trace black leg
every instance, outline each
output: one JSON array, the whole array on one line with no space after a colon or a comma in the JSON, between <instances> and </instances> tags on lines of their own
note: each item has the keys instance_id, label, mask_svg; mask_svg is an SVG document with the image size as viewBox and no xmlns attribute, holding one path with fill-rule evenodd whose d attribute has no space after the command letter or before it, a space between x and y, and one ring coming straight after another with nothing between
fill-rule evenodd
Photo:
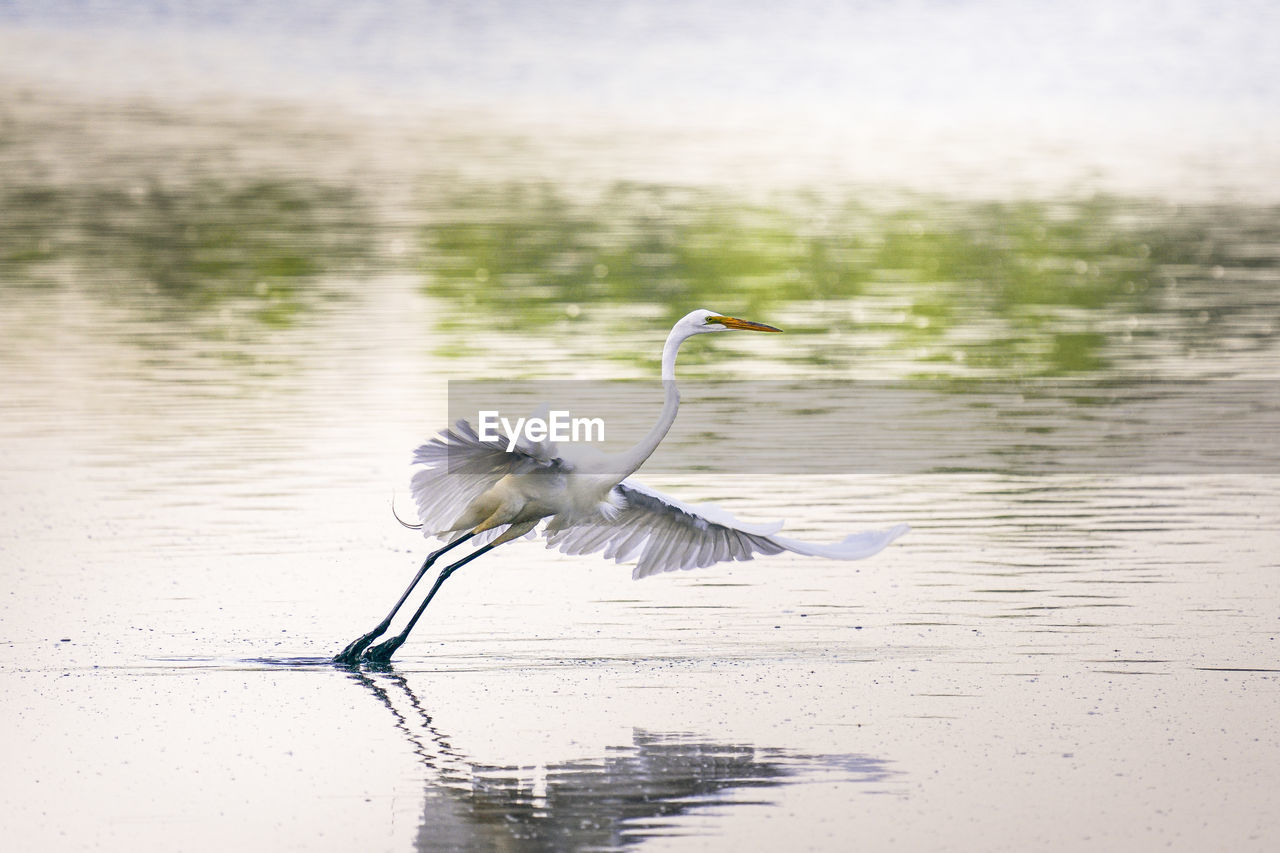
<instances>
[{"instance_id":1,"label":"black leg","mask_svg":"<svg viewBox=\"0 0 1280 853\"><path fill-rule=\"evenodd\" d=\"M501 542L493 542L479 548L471 554L442 569L435 582L422 603L401 632L390 639L367 650L364 655L364 660L375 663L387 663L393 654L404 642L445 580L458 569L501 544Z\"/></svg>"},{"instance_id":2,"label":"black leg","mask_svg":"<svg viewBox=\"0 0 1280 853\"><path fill-rule=\"evenodd\" d=\"M472 538L475 534L469 533L432 553L428 556L408 587L385 618L372 630L349 644L334 658L332 662L351 666L357 663L366 647L385 632L396 614L421 579L439 557L448 551Z\"/></svg>"}]
</instances>

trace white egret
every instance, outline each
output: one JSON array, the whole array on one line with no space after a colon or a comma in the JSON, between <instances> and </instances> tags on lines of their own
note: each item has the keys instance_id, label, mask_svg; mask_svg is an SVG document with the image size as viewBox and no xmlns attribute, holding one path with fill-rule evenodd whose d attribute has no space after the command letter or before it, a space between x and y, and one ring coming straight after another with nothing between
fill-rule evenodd
<instances>
[{"instance_id":1,"label":"white egret","mask_svg":"<svg viewBox=\"0 0 1280 853\"><path fill-rule=\"evenodd\" d=\"M483 441L465 420L416 450L412 490L423 532L447 543L429 555L390 613L371 631L349 644L333 661L350 665L360 661L386 662L405 640L444 581L457 569L499 545L530 533L545 520L542 531L548 546L573 555L601 552L619 563L637 557L633 577L783 552L845 560L869 558L908 530L907 525L852 535L833 545L806 543L777 535L783 524L744 523L714 506L684 504L628 479L656 449L674 422L680 402L674 371L680 344L695 335L733 330L780 332L777 328L699 309L684 316L672 329L661 352L664 404L656 424L638 444L623 453L609 454L589 448L562 454L554 444L522 442L511 451L505 441ZM479 536L480 547L442 570L421 605L398 636L367 649L385 630L419 581L441 555Z\"/></svg>"}]
</instances>

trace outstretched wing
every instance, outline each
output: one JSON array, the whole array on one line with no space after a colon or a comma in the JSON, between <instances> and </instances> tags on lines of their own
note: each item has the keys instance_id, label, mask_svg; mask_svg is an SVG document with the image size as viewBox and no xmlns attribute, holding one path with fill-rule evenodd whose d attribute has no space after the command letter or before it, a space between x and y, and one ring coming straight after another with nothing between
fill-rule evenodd
<instances>
[{"instance_id":1,"label":"outstretched wing","mask_svg":"<svg viewBox=\"0 0 1280 853\"><path fill-rule=\"evenodd\" d=\"M465 420L460 420L414 452L413 463L420 468L412 476L411 489L424 535L444 535L472 502L508 474L525 472L537 468L567 467L560 459L554 457L555 445L520 443L509 453L506 440L488 441L480 439L473 427ZM495 537L505 526L492 532ZM454 539L456 535L447 535L444 539Z\"/></svg>"},{"instance_id":2,"label":"outstretched wing","mask_svg":"<svg viewBox=\"0 0 1280 853\"><path fill-rule=\"evenodd\" d=\"M904 524L885 530L853 534L840 542L827 545L801 542L776 535L783 523L753 524L741 521L717 506L686 504L629 480L614 488L621 506L613 517L597 517L561 528L547 528L547 544L567 554L589 554L603 551L603 557L620 562L639 557L632 576L637 579L662 572L708 566L722 561L751 560L756 553L770 555L788 551L806 555L848 560L866 558L878 552L910 528Z\"/></svg>"}]
</instances>

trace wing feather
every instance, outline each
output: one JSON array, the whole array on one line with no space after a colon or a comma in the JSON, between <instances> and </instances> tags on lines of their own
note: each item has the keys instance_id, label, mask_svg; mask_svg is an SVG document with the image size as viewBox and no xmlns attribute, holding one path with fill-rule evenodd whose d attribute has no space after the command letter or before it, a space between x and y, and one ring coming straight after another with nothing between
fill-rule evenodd
<instances>
[{"instance_id":1,"label":"wing feather","mask_svg":"<svg viewBox=\"0 0 1280 853\"><path fill-rule=\"evenodd\" d=\"M628 480L614 489L620 508L612 518L599 516L546 530L547 546L575 556L603 551L603 557L620 562L639 556L632 575L636 579L663 572L707 566L718 562L751 560L755 554L773 555L784 551L833 559L860 559L875 554L909 529L907 525L852 535L835 544L809 543L778 536L782 523L758 524L743 522L717 506L687 504Z\"/></svg>"},{"instance_id":2,"label":"wing feather","mask_svg":"<svg viewBox=\"0 0 1280 853\"><path fill-rule=\"evenodd\" d=\"M531 445L522 443L508 453L505 442L481 440L467 420L459 420L450 428L440 433L414 452L413 463L418 467L411 479L411 491L424 534L450 540L460 536L460 532L448 533L465 508L507 474L520 473L539 467L566 467L562 460L547 455L555 450L554 445ZM505 525L481 535L475 542L482 545L506 530Z\"/></svg>"}]
</instances>

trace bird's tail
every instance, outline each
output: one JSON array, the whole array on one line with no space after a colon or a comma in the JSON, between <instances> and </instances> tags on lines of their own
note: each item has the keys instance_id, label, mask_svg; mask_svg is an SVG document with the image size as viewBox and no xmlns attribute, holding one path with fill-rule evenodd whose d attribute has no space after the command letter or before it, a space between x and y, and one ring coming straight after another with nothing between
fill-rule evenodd
<instances>
[{"instance_id":1,"label":"bird's tail","mask_svg":"<svg viewBox=\"0 0 1280 853\"><path fill-rule=\"evenodd\" d=\"M845 560L863 559L872 556L882 550L895 540L909 531L910 527L906 524L900 524L888 529L851 534L838 543L828 544L809 543L778 536L769 537L772 541L789 551L803 555Z\"/></svg>"}]
</instances>

